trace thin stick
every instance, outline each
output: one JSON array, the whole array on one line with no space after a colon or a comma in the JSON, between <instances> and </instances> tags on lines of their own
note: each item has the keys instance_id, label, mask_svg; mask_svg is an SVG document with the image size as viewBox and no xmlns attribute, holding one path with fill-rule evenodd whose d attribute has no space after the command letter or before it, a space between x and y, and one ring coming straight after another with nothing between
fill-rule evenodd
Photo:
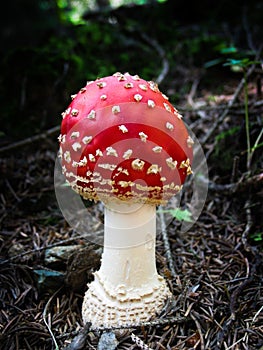
<instances>
[{"instance_id":1,"label":"thin stick","mask_svg":"<svg viewBox=\"0 0 263 350\"><path fill-rule=\"evenodd\" d=\"M195 312L191 313L191 317L194 321L196 325L198 333L199 333L201 350L205 350L204 337L203 338L202 330L200 324L197 319L193 314Z\"/></svg>"},{"instance_id":2,"label":"thin stick","mask_svg":"<svg viewBox=\"0 0 263 350\"><path fill-rule=\"evenodd\" d=\"M164 242L165 254L167 258L169 267L170 270L173 278L176 279L177 275L174 268L174 264L171 251L170 246L169 240L166 228L166 226L164 218L164 214L162 210L161 209L158 213L160 218L161 224L161 229L163 241Z\"/></svg>"},{"instance_id":3,"label":"thin stick","mask_svg":"<svg viewBox=\"0 0 263 350\"><path fill-rule=\"evenodd\" d=\"M262 128L254 144L254 145L251 150L250 157L250 164L253 156L253 155L259 144L259 142L263 134L263 128Z\"/></svg>"},{"instance_id":4,"label":"thin stick","mask_svg":"<svg viewBox=\"0 0 263 350\"><path fill-rule=\"evenodd\" d=\"M145 350L154 350L151 348L146 344L137 336L133 333L131 335L132 342L133 341L140 349Z\"/></svg>"},{"instance_id":5,"label":"thin stick","mask_svg":"<svg viewBox=\"0 0 263 350\"><path fill-rule=\"evenodd\" d=\"M245 74L244 76L244 96L245 118L245 126L246 132L247 150L247 167L248 171L250 169L251 161L251 155L250 136L250 125L249 120L248 101L248 89L247 78Z\"/></svg>"},{"instance_id":6,"label":"thin stick","mask_svg":"<svg viewBox=\"0 0 263 350\"><path fill-rule=\"evenodd\" d=\"M53 127L44 132L33 136L14 143L8 145L1 148L0 149L0 153L2 153L16 149L22 147L26 146L35 142L38 141L45 139L49 136L53 135L59 132L60 128L60 126L56 126L54 127Z\"/></svg>"},{"instance_id":7,"label":"thin stick","mask_svg":"<svg viewBox=\"0 0 263 350\"><path fill-rule=\"evenodd\" d=\"M49 307L51 302L53 299L59 292L63 287L60 287L49 299L46 305L45 306L43 313L43 320L51 336L55 346L55 350L59 350L59 348L54 335L46 319L46 317L47 311Z\"/></svg>"},{"instance_id":8,"label":"thin stick","mask_svg":"<svg viewBox=\"0 0 263 350\"><path fill-rule=\"evenodd\" d=\"M216 120L213 125L210 129L204 136L201 141L202 145L203 143L204 145L214 132L218 126L218 125L222 123L225 118L234 104L237 98L241 92L248 78L253 72L255 68L255 65L252 65L247 72L245 76L245 77L242 78L235 92L233 97L228 103L225 109L222 113Z\"/></svg>"},{"instance_id":9,"label":"thin stick","mask_svg":"<svg viewBox=\"0 0 263 350\"><path fill-rule=\"evenodd\" d=\"M149 37L149 36L142 32L140 32L141 37L156 50L160 57L162 61L162 64L163 66L161 71L157 78L155 80L157 84L160 84L165 78L169 71L169 63L166 57L165 51L155 39Z\"/></svg>"}]
</instances>

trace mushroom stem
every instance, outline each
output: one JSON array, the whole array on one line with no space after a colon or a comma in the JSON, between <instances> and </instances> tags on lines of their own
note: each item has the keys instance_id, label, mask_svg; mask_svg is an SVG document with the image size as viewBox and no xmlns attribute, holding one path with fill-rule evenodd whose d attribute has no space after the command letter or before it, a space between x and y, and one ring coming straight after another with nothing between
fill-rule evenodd
<instances>
[{"instance_id":1,"label":"mushroom stem","mask_svg":"<svg viewBox=\"0 0 263 350\"><path fill-rule=\"evenodd\" d=\"M152 283L156 281L157 275L155 260L155 235L156 229L155 225L156 211L155 206L151 205L125 204L121 204L116 209L116 205L109 207L105 206L105 226L104 249L100 273L106 277L105 284L107 280L116 286L123 284L129 289L142 284Z\"/></svg>"},{"instance_id":2,"label":"mushroom stem","mask_svg":"<svg viewBox=\"0 0 263 350\"><path fill-rule=\"evenodd\" d=\"M165 301L170 294L170 292L164 280L157 272L155 259L156 213L156 206L147 204L131 204L122 202L120 203L113 202L105 205L105 218L104 249L101 264L99 271L95 272L95 279L89 286L84 298L83 307L82 311L84 323L91 322L93 327L105 326L118 326L138 324L143 321L147 321L161 311Z\"/></svg>"}]
</instances>

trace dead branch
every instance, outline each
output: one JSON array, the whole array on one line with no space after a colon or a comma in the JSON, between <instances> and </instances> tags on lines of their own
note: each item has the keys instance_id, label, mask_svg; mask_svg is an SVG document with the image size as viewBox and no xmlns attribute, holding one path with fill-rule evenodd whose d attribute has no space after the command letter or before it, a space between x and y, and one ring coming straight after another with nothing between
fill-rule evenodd
<instances>
[{"instance_id":1,"label":"dead branch","mask_svg":"<svg viewBox=\"0 0 263 350\"><path fill-rule=\"evenodd\" d=\"M160 57L162 61L162 69L158 76L155 80L157 84L160 84L165 78L169 71L169 62L167 58L164 50L160 45L155 39L151 38L143 32L140 33L140 34L143 40L147 42L147 44L148 44L153 47Z\"/></svg>"},{"instance_id":2,"label":"dead branch","mask_svg":"<svg viewBox=\"0 0 263 350\"><path fill-rule=\"evenodd\" d=\"M243 77L235 91L233 98L229 101L226 107L221 114L216 120L212 126L208 131L200 140L200 144L205 144L220 124L221 124L228 114L230 110L233 106L235 102L242 90L244 86L247 79L251 76L255 69L255 65L252 65L248 70L245 78Z\"/></svg>"},{"instance_id":3,"label":"dead branch","mask_svg":"<svg viewBox=\"0 0 263 350\"><path fill-rule=\"evenodd\" d=\"M256 64L254 64L250 66L245 75L241 80L235 91L233 98L229 101L226 107L221 114L216 120L212 126L200 141L201 144L205 144L217 128L223 121L226 117L228 115L229 111L233 106L244 87L245 83L255 70L256 66ZM256 59L255 57L256 61L260 56L262 49L262 45L257 52Z\"/></svg>"},{"instance_id":4,"label":"dead branch","mask_svg":"<svg viewBox=\"0 0 263 350\"><path fill-rule=\"evenodd\" d=\"M255 257L255 261L250 271L249 276L249 277L244 280L234 291L231 295L230 298L230 311L231 313L229 318L225 321L221 330L218 334L217 348L215 349L217 350L221 349L221 346L224 340L226 332L227 332L236 318L236 312L237 314L236 306L238 303L238 298L241 293L242 295L242 293L247 286L252 283L256 272L258 268L262 262L262 260L260 256L256 255Z\"/></svg>"},{"instance_id":5,"label":"dead branch","mask_svg":"<svg viewBox=\"0 0 263 350\"><path fill-rule=\"evenodd\" d=\"M160 217L161 225L161 229L164 246L165 250L165 254L167 258L169 267L172 276L176 281L176 277L177 275L175 271L174 264L171 251L170 246L169 240L166 228L166 226L164 218L164 214L162 210L161 209L158 213Z\"/></svg>"},{"instance_id":6,"label":"dead branch","mask_svg":"<svg viewBox=\"0 0 263 350\"><path fill-rule=\"evenodd\" d=\"M43 319L44 323L46 326L50 334L56 350L59 350L58 343L57 345L56 339L53 333L50 325L48 321L47 320L46 315L47 317L47 311L52 301L57 294L61 291L62 287L60 287L49 299L46 305L45 306L43 313Z\"/></svg>"},{"instance_id":7,"label":"dead branch","mask_svg":"<svg viewBox=\"0 0 263 350\"><path fill-rule=\"evenodd\" d=\"M188 112L192 114L197 114L201 111L207 112L224 110L228 107L228 103L223 103L216 105L211 105L204 103L204 105L198 106L199 107L194 106L194 101L192 107L181 105L183 106L178 106L178 110L179 110L183 113ZM253 113L257 113L256 109L262 107L263 103L262 99L255 101L251 101L247 104L251 111L253 108ZM231 110L232 111L237 110L237 113L244 113L243 108L244 104L239 102L235 102L229 109L229 111ZM190 93L191 95L191 90Z\"/></svg>"},{"instance_id":8,"label":"dead branch","mask_svg":"<svg viewBox=\"0 0 263 350\"><path fill-rule=\"evenodd\" d=\"M205 350L204 337L203 335L201 326L198 320L197 321L196 312L192 312L191 315L191 317L194 321L196 325L198 333L199 333L200 344L201 350Z\"/></svg>"},{"instance_id":9,"label":"dead branch","mask_svg":"<svg viewBox=\"0 0 263 350\"><path fill-rule=\"evenodd\" d=\"M263 173L262 173L249 177L245 177L241 178L241 180L237 182L228 184L217 184L213 182L208 180L201 176L197 180L201 182L208 185L208 189L211 191L215 192L219 192L223 193L227 195L239 194L241 193L248 192L249 189L253 189L255 191L259 190L261 188L263 181Z\"/></svg>"},{"instance_id":10,"label":"dead branch","mask_svg":"<svg viewBox=\"0 0 263 350\"><path fill-rule=\"evenodd\" d=\"M40 140L45 140L47 137L52 136L60 131L60 126L56 126L54 127L53 127L44 132L33 136L14 143L8 145L1 148L0 149L0 153L4 153L7 152L12 151L18 148L27 146L35 142L42 141Z\"/></svg>"},{"instance_id":11,"label":"dead branch","mask_svg":"<svg viewBox=\"0 0 263 350\"><path fill-rule=\"evenodd\" d=\"M245 209L246 215L246 224L245 229L241 237L244 248L248 251L252 250L251 249L251 247L247 245L247 238L249 234L251 231L253 224L251 209L251 199L249 195L247 202L246 200L244 208Z\"/></svg>"}]
</instances>

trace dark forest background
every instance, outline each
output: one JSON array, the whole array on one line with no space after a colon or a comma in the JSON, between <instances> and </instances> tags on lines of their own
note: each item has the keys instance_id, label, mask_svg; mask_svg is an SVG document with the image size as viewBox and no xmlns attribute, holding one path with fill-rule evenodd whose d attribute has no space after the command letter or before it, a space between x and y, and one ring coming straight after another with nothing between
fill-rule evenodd
<instances>
[{"instance_id":1,"label":"dark forest background","mask_svg":"<svg viewBox=\"0 0 263 350\"><path fill-rule=\"evenodd\" d=\"M162 82L161 88L166 89L169 81L173 80L177 90L170 96L175 104L188 93L191 87L191 80L183 76L183 71L191 71L190 75L201 76L203 80L198 90L199 95L204 84L209 88L222 87L227 74L231 79L231 71L223 66L223 61L230 57L245 57L254 58L256 51L262 43L262 2L252 0L247 3L240 1L179 1L168 0L163 2L151 1L139 1L142 5L130 1L119 7L111 8L110 1L14 0L5 3L5 7L0 14L1 33L0 64L1 73L0 82L1 126L1 143L10 142L37 133L60 123L59 115L69 101L69 96L88 80L119 71L127 71L141 75L144 79L153 79L157 77L162 67L160 54L153 45L157 41L170 65L170 71ZM205 68L208 61L219 59L217 64L209 68ZM225 53L231 47L237 51Z\"/></svg>"}]
</instances>

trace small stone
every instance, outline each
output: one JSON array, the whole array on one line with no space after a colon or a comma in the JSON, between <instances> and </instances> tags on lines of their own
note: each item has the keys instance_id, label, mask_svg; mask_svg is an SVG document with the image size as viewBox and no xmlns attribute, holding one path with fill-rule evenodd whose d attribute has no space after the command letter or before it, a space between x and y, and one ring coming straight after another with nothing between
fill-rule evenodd
<instances>
[{"instance_id":1,"label":"small stone","mask_svg":"<svg viewBox=\"0 0 263 350\"><path fill-rule=\"evenodd\" d=\"M72 290L79 292L84 293L87 287L87 283L92 281L94 271L98 270L100 266L100 262L102 251L101 247L91 244L87 244L87 245L80 247L76 245L76 249L68 256L66 269L65 284Z\"/></svg>"},{"instance_id":2,"label":"small stone","mask_svg":"<svg viewBox=\"0 0 263 350\"><path fill-rule=\"evenodd\" d=\"M118 342L115 335L111 330L110 332L106 332L102 333L102 334L99 340L97 349L100 350L114 350L117 348Z\"/></svg>"},{"instance_id":3,"label":"small stone","mask_svg":"<svg viewBox=\"0 0 263 350\"><path fill-rule=\"evenodd\" d=\"M47 265L54 264L60 264L60 266L62 261L66 262L71 254L74 252L76 252L83 247L80 245L70 245L68 246L63 246L53 247L45 251L45 262Z\"/></svg>"},{"instance_id":4,"label":"small stone","mask_svg":"<svg viewBox=\"0 0 263 350\"><path fill-rule=\"evenodd\" d=\"M37 288L40 294L46 294L44 293L50 294L54 294L61 286L64 283L65 275L64 273L45 268L41 268L43 269L34 269L33 272L34 278L36 281Z\"/></svg>"}]
</instances>

